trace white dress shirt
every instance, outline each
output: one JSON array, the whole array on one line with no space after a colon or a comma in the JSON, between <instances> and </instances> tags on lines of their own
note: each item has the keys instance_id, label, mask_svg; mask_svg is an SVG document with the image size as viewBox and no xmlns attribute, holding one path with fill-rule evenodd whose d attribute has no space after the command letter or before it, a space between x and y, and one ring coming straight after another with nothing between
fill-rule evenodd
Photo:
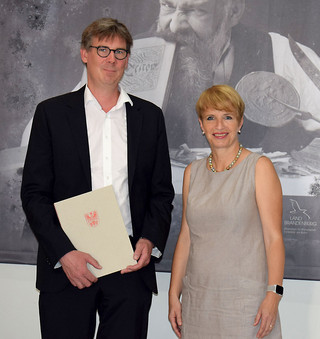
<instances>
[{"instance_id":1,"label":"white dress shirt","mask_svg":"<svg viewBox=\"0 0 320 339\"><path fill-rule=\"evenodd\" d=\"M134 104L124 89L119 86L120 94L116 105L106 113L86 85L84 96L84 101L88 135L89 145L92 186L92 190L98 189L108 185L112 185L114 189L117 200L126 229L129 236L133 236L129 197L127 158L127 132L126 109L125 103L128 102L132 105ZM156 246L152 250L152 255L159 258L162 254Z\"/></svg>"},{"instance_id":2,"label":"white dress shirt","mask_svg":"<svg viewBox=\"0 0 320 339\"><path fill-rule=\"evenodd\" d=\"M90 156L90 160L92 184L92 191L108 185L112 185L114 190L128 235L133 235L130 209L128 183L127 156L127 133L126 110L125 103L128 102L133 105L132 101L126 92L121 87L117 104L106 113L93 95L87 85L84 94L84 101L88 135Z\"/></svg>"}]
</instances>

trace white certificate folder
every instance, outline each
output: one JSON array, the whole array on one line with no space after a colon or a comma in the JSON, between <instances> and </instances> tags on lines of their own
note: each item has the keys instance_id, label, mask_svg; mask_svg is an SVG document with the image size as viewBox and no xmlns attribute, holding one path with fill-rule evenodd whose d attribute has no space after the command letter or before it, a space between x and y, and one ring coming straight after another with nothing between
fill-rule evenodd
<instances>
[{"instance_id":1,"label":"white certificate folder","mask_svg":"<svg viewBox=\"0 0 320 339\"><path fill-rule=\"evenodd\" d=\"M77 250L88 253L97 260L103 269L96 269L91 265L87 265L91 271L97 278L105 275L119 271L130 265L137 264L133 257L133 251L112 186L108 186L58 202L54 204L61 226Z\"/></svg>"}]
</instances>

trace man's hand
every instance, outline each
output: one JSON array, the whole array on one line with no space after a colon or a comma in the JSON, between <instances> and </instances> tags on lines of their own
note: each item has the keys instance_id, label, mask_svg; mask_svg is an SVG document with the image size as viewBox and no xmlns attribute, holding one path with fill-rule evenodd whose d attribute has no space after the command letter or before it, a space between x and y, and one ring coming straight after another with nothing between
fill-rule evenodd
<instances>
[{"instance_id":1,"label":"man's hand","mask_svg":"<svg viewBox=\"0 0 320 339\"><path fill-rule=\"evenodd\" d=\"M142 238L137 242L135 251L133 257L133 259L138 261L138 263L134 265L127 266L126 268L121 271L121 274L127 273L139 270L140 269L149 264L151 256L152 250L154 246L150 240L143 238Z\"/></svg>"},{"instance_id":2,"label":"man's hand","mask_svg":"<svg viewBox=\"0 0 320 339\"><path fill-rule=\"evenodd\" d=\"M72 285L80 289L87 287L89 287L98 280L89 270L87 266L87 262L93 266L98 269L102 268L96 260L92 256L87 253L82 252L74 250L64 255L60 260L60 262L64 271Z\"/></svg>"}]
</instances>

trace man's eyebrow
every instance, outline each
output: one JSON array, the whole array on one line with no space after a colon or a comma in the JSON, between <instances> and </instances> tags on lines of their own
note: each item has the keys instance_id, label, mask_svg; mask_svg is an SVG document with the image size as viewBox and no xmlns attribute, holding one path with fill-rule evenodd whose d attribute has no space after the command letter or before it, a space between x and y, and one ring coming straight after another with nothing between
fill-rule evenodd
<instances>
[{"instance_id":1,"label":"man's eyebrow","mask_svg":"<svg viewBox=\"0 0 320 339\"><path fill-rule=\"evenodd\" d=\"M199 3L191 3L193 2L187 3L183 3L180 7L181 10L190 10L203 9L207 9L209 4L209 2L208 1L204 2L203 1ZM161 0L159 4L168 5L174 8L177 8L178 6L176 3L171 0Z\"/></svg>"},{"instance_id":2,"label":"man's eyebrow","mask_svg":"<svg viewBox=\"0 0 320 339\"><path fill-rule=\"evenodd\" d=\"M199 9L208 9L213 4L209 1L202 1L198 2L191 2L187 4L184 4L183 3L182 8Z\"/></svg>"},{"instance_id":3,"label":"man's eyebrow","mask_svg":"<svg viewBox=\"0 0 320 339\"><path fill-rule=\"evenodd\" d=\"M160 2L164 4L167 4L175 8L177 8L179 5L174 2L175 1L169 0L161 0ZM193 8L195 7L193 3L184 3L179 7L182 9L186 9Z\"/></svg>"},{"instance_id":4,"label":"man's eyebrow","mask_svg":"<svg viewBox=\"0 0 320 339\"><path fill-rule=\"evenodd\" d=\"M174 7L178 7L175 5L174 5L172 1L168 0L161 0L160 3L162 4L166 4L170 5Z\"/></svg>"}]
</instances>

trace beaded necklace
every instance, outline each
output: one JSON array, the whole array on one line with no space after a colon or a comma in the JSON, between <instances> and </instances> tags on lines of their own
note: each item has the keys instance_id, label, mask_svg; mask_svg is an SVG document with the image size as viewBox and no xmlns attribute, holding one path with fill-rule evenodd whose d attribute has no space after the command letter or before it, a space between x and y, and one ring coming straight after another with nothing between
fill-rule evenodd
<instances>
[{"instance_id":1,"label":"beaded necklace","mask_svg":"<svg viewBox=\"0 0 320 339\"><path fill-rule=\"evenodd\" d=\"M241 154L243 147L240 143L238 152L237 154L233 161L224 169L224 171L229 170L230 170L237 161L239 158ZM211 171L214 172L218 172L214 168L212 164L212 158L213 156L211 152L208 158L209 166Z\"/></svg>"}]
</instances>

